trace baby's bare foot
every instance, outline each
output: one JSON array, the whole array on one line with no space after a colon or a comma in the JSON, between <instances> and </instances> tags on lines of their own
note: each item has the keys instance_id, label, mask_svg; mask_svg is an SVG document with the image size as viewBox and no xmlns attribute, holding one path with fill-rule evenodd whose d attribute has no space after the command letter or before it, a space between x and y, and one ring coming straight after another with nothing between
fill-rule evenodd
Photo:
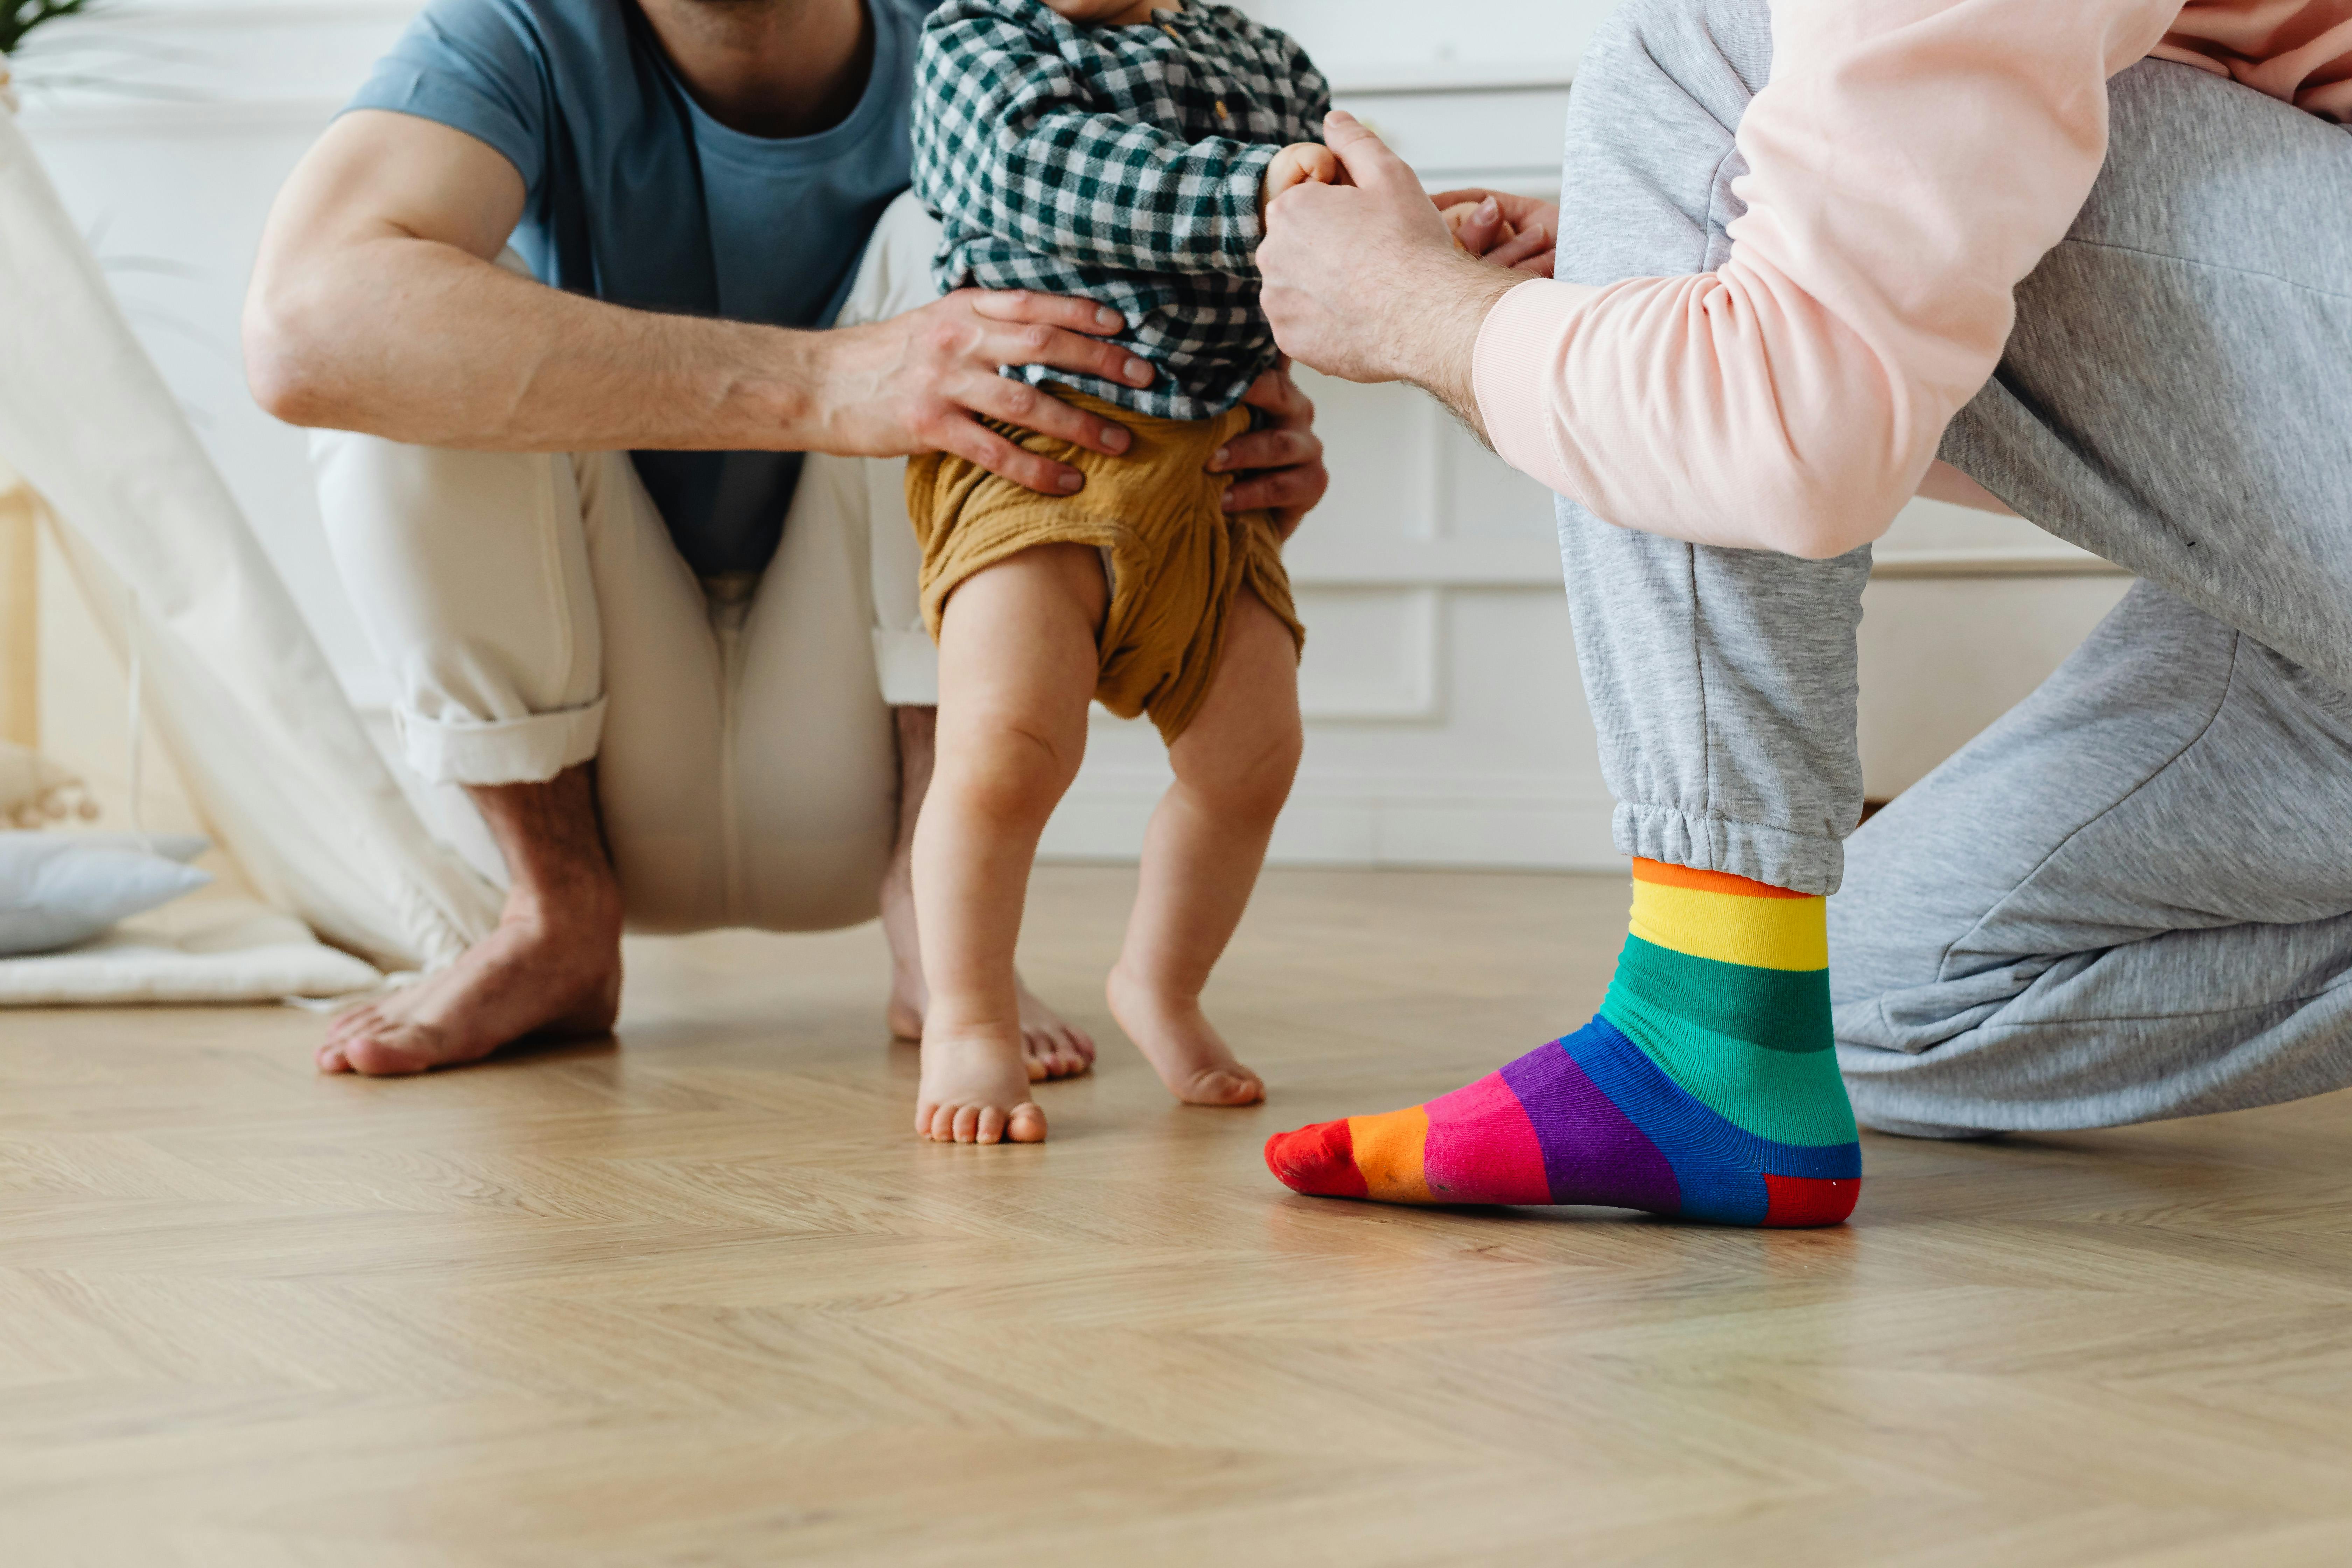
<instances>
[{"instance_id":1,"label":"baby's bare foot","mask_svg":"<svg viewBox=\"0 0 2352 1568\"><path fill-rule=\"evenodd\" d=\"M1092 1068L1097 1052L1096 1043L1085 1030L1065 1019L1030 990L1016 973L1015 986L1027 1074L1032 1081L1082 1076ZM892 992L886 1015L887 1024L896 1038L920 1040L924 1026L924 1012L929 997L919 967L894 963Z\"/></svg>"},{"instance_id":2,"label":"baby's bare foot","mask_svg":"<svg viewBox=\"0 0 2352 1568\"><path fill-rule=\"evenodd\" d=\"M1045 1117L1030 1097L1031 1072L1025 1061L1021 1031L1018 1026L957 1030L927 1026L922 1044L916 1131L933 1141L989 1144L1002 1142L1039 1142L1046 1137Z\"/></svg>"},{"instance_id":3,"label":"baby's bare foot","mask_svg":"<svg viewBox=\"0 0 2352 1568\"><path fill-rule=\"evenodd\" d=\"M1142 1051L1171 1093L1189 1104L1242 1106L1259 1102L1265 1096L1262 1080L1235 1058L1201 1009L1196 999L1171 997L1114 968L1107 985L1108 1001L1118 1022Z\"/></svg>"}]
</instances>

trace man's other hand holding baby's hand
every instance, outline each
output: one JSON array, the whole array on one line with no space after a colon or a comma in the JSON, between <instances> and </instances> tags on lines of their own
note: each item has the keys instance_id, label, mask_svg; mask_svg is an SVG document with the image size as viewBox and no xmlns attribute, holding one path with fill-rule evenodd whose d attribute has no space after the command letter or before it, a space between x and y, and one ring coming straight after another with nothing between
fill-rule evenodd
<instances>
[{"instance_id":1,"label":"man's other hand holding baby's hand","mask_svg":"<svg viewBox=\"0 0 2352 1568\"><path fill-rule=\"evenodd\" d=\"M1325 121L1326 142L1347 171L1347 185L1299 185L1268 212L1266 236L1257 253L1264 306L1280 348L1323 373L1359 382L1411 381L1433 394L1477 429L1481 427L1470 374L1475 342L1489 307L1528 276L1466 255L1475 214L1466 215L1459 229L1446 221L1412 169L1360 122L1336 110ZM1517 231L1502 251L1547 225L1523 222L1498 201L1496 213Z\"/></svg>"},{"instance_id":2,"label":"man's other hand holding baby's hand","mask_svg":"<svg viewBox=\"0 0 2352 1568\"><path fill-rule=\"evenodd\" d=\"M1298 142L1283 147L1269 165L1264 180L1261 212L1284 193L1303 184L1336 184L1348 183L1344 166L1328 147L1319 142Z\"/></svg>"}]
</instances>

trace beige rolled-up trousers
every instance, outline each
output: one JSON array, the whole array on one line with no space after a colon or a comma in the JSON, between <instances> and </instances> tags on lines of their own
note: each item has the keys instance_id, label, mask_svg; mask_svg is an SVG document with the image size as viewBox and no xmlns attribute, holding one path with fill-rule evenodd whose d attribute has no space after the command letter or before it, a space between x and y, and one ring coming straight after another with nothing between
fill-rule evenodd
<instances>
[{"instance_id":1,"label":"beige rolled-up trousers","mask_svg":"<svg viewBox=\"0 0 2352 1568\"><path fill-rule=\"evenodd\" d=\"M633 930L831 929L872 918L897 829L898 763L890 706L937 702L936 654L919 619L916 551L903 505L903 462L808 454L775 557L757 578L698 582L681 557L625 453L514 454L414 447L347 432L319 432L311 444L328 538L344 584L392 680L402 760L428 786L535 783L595 758L603 823ZM839 321L845 326L885 318L929 300L936 225L904 196L877 226Z\"/></svg>"}]
</instances>

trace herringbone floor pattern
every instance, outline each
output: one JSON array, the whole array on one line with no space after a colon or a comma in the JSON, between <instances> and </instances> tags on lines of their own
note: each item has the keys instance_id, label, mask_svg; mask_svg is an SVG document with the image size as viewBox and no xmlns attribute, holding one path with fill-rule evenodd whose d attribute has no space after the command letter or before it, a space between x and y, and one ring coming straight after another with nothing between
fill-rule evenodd
<instances>
[{"instance_id":1,"label":"herringbone floor pattern","mask_svg":"<svg viewBox=\"0 0 2352 1568\"><path fill-rule=\"evenodd\" d=\"M1585 1019L1609 972L1627 900L1617 879L1286 872L1271 876L1212 997L1228 1034L1272 1084L1272 1103L1243 1113L1174 1107L1109 1024L1098 999L1132 873L1063 868L1041 872L1025 956L1031 979L1098 1033L1106 1059L1094 1079L1044 1089L1055 1141L1038 1149L931 1148L908 1135L914 1054L883 1037L879 932L636 942L620 1037L409 1082L318 1079L308 1067L317 1020L274 1008L0 1015L0 1561L9 1564L685 1564L781 1563L1999 1564L2343 1563L2352 1554L2352 1097L2155 1128L1966 1146L1867 1139L1868 1183L1855 1224L1827 1233L1736 1234L1580 1211L1406 1212L1289 1196L1258 1163L1269 1131L1423 1100Z\"/></svg>"}]
</instances>

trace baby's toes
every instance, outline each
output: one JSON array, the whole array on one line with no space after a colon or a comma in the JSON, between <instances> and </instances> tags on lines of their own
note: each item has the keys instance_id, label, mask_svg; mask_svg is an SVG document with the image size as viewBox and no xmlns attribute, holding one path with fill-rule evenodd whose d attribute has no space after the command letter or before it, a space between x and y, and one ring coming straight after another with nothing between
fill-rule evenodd
<instances>
[{"instance_id":1,"label":"baby's toes","mask_svg":"<svg viewBox=\"0 0 2352 1568\"><path fill-rule=\"evenodd\" d=\"M1024 1102L1013 1108L1009 1116L1006 1131L1009 1141L1018 1142L1041 1142L1046 1138L1046 1122L1041 1109L1033 1102Z\"/></svg>"},{"instance_id":2,"label":"baby's toes","mask_svg":"<svg viewBox=\"0 0 2352 1568\"><path fill-rule=\"evenodd\" d=\"M992 1105L981 1108L977 1120L975 1141L982 1144L992 1144L1002 1141L1007 1123L1007 1114L1003 1109Z\"/></svg>"},{"instance_id":3,"label":"baby's toes","mask_svg":"<svg viewBox=\"0 0 2352 1568\"><path fill-rule=\"evenodd\" d=\"M1264 1085L1255 1074L1244 1068L1214 1069L1203 1075L1195 1084L1198 1103L1235 1106L1256 1103L1264 1099Z\"/></svg>"}]
</instances>

